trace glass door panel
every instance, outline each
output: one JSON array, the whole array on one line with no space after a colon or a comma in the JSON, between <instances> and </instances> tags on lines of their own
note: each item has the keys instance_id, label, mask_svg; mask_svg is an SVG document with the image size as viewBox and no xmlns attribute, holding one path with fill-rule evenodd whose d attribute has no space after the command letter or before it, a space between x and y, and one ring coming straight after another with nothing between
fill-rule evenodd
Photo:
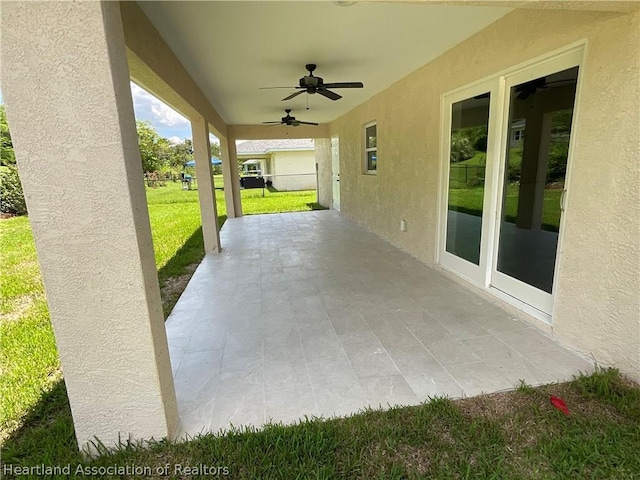
<instances>
[{"instance_id":1,"label":"glass door panel","mask_svg":"<svg viewBox=\"0 0 640 480\"><path fill-rule=\"evenodd\" d=\"M502 211L499 234L496 271L547 294L552 292L561 213L561 200L563 195L571 128L577 84L578 66L511 86L505 171L502 195Z\"/></svg>"},{"instance_id":2,"label":"glass door panel","mask_svg":"<svg viewBox=\"0 0 640 480\"><path fill-rule=\"evenodd\" d=\"M446 219L446 251L476 265L480 265L480 259L485 176L487 155L487 143L489 119L490 94L488 92L451 104L451 123L449 143L449 177Z\"/></svg>"}]
</instances>

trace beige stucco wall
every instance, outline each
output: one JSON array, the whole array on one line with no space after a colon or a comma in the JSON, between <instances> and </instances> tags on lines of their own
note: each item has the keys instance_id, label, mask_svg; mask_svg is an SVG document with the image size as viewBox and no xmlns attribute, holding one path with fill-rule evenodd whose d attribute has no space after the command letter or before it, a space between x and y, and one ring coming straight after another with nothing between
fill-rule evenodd
<instances>
[{"instance_id":1,"label":"beige stucco wall","mask_svg":"<svg viewBox=\"0 0 640 480\"><path fill-rule=\"evenodd\" d=\"M313 150L307 151L279 151L273 153L272 158L275 176L273 179L273 186L280 191L307 190L316 190L315 161L315 154Z\"/></svg>"},{"instance_id":2,"label":"beige stucco wall","mask_svg":"<svg viewBox=\"0 0 640 480\"><path fill-rule=\"evenodd\" d=\"M178 416L139 152L120 15L117 2L9 2L2 4L2 85L19 169L28 208L47 299L71 407L77 441L82 448L97 438L109 447L122 439L145 439L172 436L177 428ZM73 172L60 183L60 172Z\"/></svg>"},{"instance_id":3,"label":"beige stucco wall","mask_svg":"<svg viewBox=\"0 0 640 480\"><path fill-rule=\"evenodd\" d=\"M315 139L315 161L317 165L318 185L318 203L327 208L331 208L333 195L332 190L331 139L327 138Z\"/></svg>"},{"instance_id":4,"label":"beige stucco wall","mask_svg":"<svg viewBox=\"0 0 640 480\"><path fill-rule=\"evenodd\" d=\"M638 12L627 14L577 11L533 10L516 10L330 124L330 133L340 136L341 202L343 214L428 264L433 264L436 257L440 111L441 94L583 39L588 41L586 60L582 68L583 86L579 102L580 115L574 127L575 150L571 162L561 262L555 295L553 330L556 337L606 365L614 365L635 379L640 379L640 306L639 295L640 255L639 164L638 133L640 129L638 96L640 49ZM362 175L361 125L374 120L378 121L378 175ZM407 220L407 232L399 232L400 219Z\"/></svg>"}]
</instances>

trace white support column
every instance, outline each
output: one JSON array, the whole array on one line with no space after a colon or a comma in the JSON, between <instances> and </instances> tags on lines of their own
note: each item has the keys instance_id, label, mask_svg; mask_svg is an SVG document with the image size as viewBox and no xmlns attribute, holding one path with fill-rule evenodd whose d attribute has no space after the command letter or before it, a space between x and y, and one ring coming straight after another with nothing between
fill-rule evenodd
<instances>
[{"instance_id":1,"label":"white support column","mask_svg":"<svg viewBox=\"0 0 640 480\"><path fill-rule=\"evenodd\" d=\"M167 343L129 83L129 74L118 2L12 2L1 5L2 87L46 294L68 392L78 444L83 447L96 437L109 446L124 438L143 439L173 436L179 419Z\"/></svg>"},{"instance_id":2,"label":"white support column","mask_svg":"<svg viewBox=\"0 0 640 480\"><path fill-rule=\"evenodd\" d=\"M197 185L199 198L205 254L215 253L220 251L220 242L217 209L215 194L215 188L211 163L211 156L208 123L203 117L191 118L191 123L193 139L194 155L197 180Z\"/></svg>"},{"instance_id":3,"label":"white support column","mask_svg":"<svg viewBox=\"0 0 640 480\"><path fill-rule=\"evenodd\" d=\"M220 138L220 146L222 158L222 162L225 199L228 217L233 218L242 216L242 207L240 193L240 181L237 166L237 153L234 139L230 141L224 138Z\"/></svg>"}]
</instances>

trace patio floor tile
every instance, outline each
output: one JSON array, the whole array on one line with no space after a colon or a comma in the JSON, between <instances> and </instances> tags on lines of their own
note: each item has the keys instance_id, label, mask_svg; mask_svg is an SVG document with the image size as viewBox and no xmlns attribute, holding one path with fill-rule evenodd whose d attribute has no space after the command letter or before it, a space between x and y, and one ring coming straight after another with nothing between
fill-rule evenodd
<instances>
[{"instance_id":1,"label":"patio floor tile","mask_svg":"<svg viewBox=\"0 0 640 480\"><path fill-rule=\"evenodd\" d=\"M358 377L389 375L400 373L386 351L372 332L364 332L340 336L340 340L354 371Z\"/></svg>"},{"instance_id":2,"label":"patio floor tile","mask_svg":"<svg viewBox=\"0 0 640 480\"><path fill-rule=\"evenodd\" d=\"M402 375L398 374L396 375L369 377L360 378L360 382L370 405L374 407L380 406L385 407L396 405L415 405L420 403L420 399L413 390Z\"/></svg>"},{"instance_id":3,"label":"patio floor tile","mask_svg":"<svg viewBox=\"0 0 640 480\"><path fill-rule=\"evenodd\" d=\"M244 425L261 426L270 419L290 423L306 415L334 416L352 414L368 406L414 404L434 396L460 397L513 388L522 379L529 384L565 380L581 371L592 369L589 362L562 347L541 332L436 271L423 266L413 258L330 210L310 212L248 216L227 220L221 232L222 253L205 256L166 323L166 327L180 417L180 436Z\"/></svg>"},{"instance_id":4,"label":"patio floor tile","mask_svg":"<svg viewBox=\"0 0 640 480\"><path fill-rule=\"evenodd\" d=\"M319 411L316 404L312 389L308 386L303 388L266 392L266 420L275 423L280 422L287 423L291 423L304 418L305 415L309 417L315 416L319 416Z\"/></svg>"}]
</instances>

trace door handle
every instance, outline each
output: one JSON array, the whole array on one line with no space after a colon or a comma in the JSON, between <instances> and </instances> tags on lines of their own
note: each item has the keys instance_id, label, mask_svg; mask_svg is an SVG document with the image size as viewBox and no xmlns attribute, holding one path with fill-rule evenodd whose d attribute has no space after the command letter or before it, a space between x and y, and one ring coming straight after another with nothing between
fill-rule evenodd
<instances>
[{"instance_id":1,"label":"door handle","mask_svg":"<svg viewBox=\"0 0 640 480\"><path fill-rule=\"evenodd\" d=\"M565 199L567 190L565 189L563 189L561 193L560 200L560 208L561 212L564 212L565 210Z\"/></svg>"}]
</instances>

